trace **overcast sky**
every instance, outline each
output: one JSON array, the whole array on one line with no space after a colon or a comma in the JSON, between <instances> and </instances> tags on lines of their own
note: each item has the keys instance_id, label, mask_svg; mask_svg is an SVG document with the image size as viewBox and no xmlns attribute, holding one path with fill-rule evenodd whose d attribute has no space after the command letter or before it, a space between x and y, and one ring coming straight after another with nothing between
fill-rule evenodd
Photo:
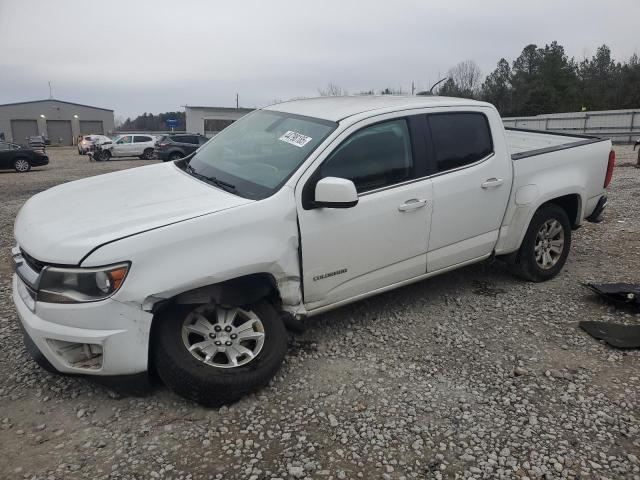
<instances>
[{"instance_id":1,"label":"overcast sky","mask_svg":"<svg viewBox=\"0 0 640 480\"><path fill-rule=\"evenodd\" d=\"M114 109L117 117L176 110L185 105L235 106L235 96L238 92L241 106L255 107L298 96L315 96L330 80L350 92L388 87L409 89L412 79L421 89L427 88L457 62L468 59L476 60L484 74L491 73L501 56L513 61L527 43L543 44L556 40L577 60L592 55L600 44L609 44L616 60L625 60L640 49L640 0L409 0L379 1L323 0L181 1L0 0L0 103L49 98L48 80L52 82L54 98Z\"/></svg>"}]
</instances>

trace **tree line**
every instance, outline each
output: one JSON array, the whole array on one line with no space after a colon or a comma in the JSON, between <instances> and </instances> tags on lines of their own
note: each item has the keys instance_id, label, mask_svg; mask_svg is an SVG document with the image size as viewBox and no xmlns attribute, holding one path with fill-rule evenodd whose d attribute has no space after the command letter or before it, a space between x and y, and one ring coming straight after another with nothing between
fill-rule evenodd
<instances>
[{"instance_id":1,"label":"tree line","mask_svg":"<svg viewBox=\"0 0 640 480\"><path fill-rule=\"evenodd\" d=\"M117 125L116 130L125 132L132 131L165 131L170 130L166 124L166 120L171 119L177 120L177 125L173 130L180 131L186 131L186 125L185 112L166 112L155 115L151 113L145 113L134 118L126 118L121 124Z\"/></svg>"},{"instance_id":2,"label":"tree line","mask_svg":"<svg viewBox=\"0 0 640 480\"><path fill-rule=\"evenodd\" d=\"M631 109L640 107L640 57L635 53L625 62L616 62L612 57L611 50L606 44L599 47L593 56L580 61L568 57L562 45L555 41L542 47L532 44L526 46L515 60L500 59L494 71L484 78L480 69L474 61L468 60L459 63L449 70L446 78L431 91L418 91L417 95L438 95L478 99L494 104L502 116L521 116L589 110ZM360 95L387 94L409 94L405 89L388 87L377 91L372 89L360 91ZM327 87L317 91L322 96L342 95L348 93L331 81Z\"/></svg>"},{"instance_id":3,"label":"tree line","mask_svg":"<svg viewBox=\"0 0 640 480\"><path fill-rule=\"evenodd\" d=\"M439 84L433 92L425 91L416 93L422 95L434 94L483 100L494 104L502 116L525 116L586 110L590 111L640 108L640 57L634 53L626 62L617 62L613 59L610 48L606 45L600 46L592 57L578 61L567 56L563 46L555 41L542 47L532 44L526 46L515 60L500 59L495 69L484 80L481 70L473 60L467 60L459 63L449 70L446 80ZM128 118L115 128L119 131L167 131L166 120L172 117L178 121L175 130L186 130L185 112L166 112L158 114L145 113L133 119ZM359 91L360 95L386 94L405 95L409 93L401 87L388 87L375 91L371 89ZM320 96L334 96L345 95L349 93L332 81L325 88L317 89ZM271 103L278 103L282 100L275 100Z\"/></svg>"},{"instance_id":4,"label":"tree line","mask_svg":"<svg viewBox=\"0 0 640 480\"><path fill-rule=\"evenodd\" d=\"M567 56L563 47L555 41L541 48L533 44L527 45L516 59L510 62L503 58L498 61L496 69L482 81L480 69L473 61L466 61L458 64L449 71L448 78L438 90L438 95L443 95L478 99L487 101L495 105L503 116L522 116L588 110L606 110L640 108L640 59L636 53L625 62L616 62L612 57L610 48L606 45L599 47L594 55L579 62Z\"/></svg>"}]
</instances>

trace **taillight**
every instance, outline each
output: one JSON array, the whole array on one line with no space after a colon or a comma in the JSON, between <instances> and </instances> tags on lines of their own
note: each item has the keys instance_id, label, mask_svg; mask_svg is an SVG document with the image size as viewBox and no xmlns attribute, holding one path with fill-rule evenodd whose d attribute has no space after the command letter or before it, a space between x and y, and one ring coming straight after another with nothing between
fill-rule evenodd
<instances>
[{"instance_id":1,"label":"taillight","mask_svg":"<svg viewBox=\"0 0 640 480\"><path fill-rule=\"evenodd\" d=\"M158 146L161 147L165 147L169 146L169 143L165 142L161 142L163 143L159 143Z\"/></svg>"},{"instance_id":2,"label":"taillight","mask_svg":"<svg viewBox=\"0 0 640 480\"><path fill-rule=\"evenodd\" d=\"M612 177L613 171L615 164L615 151L611 150L609 155L608 162L605 179L604 182L604 188L605 188L610 184Z\"/></svg>"}]
</instances>

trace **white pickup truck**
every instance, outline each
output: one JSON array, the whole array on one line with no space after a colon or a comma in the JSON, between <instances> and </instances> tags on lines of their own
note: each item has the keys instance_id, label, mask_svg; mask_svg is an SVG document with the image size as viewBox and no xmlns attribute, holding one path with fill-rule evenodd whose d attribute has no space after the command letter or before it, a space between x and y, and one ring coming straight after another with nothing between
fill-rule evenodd
<instances>
[{"instance_id":1,"label":"white pickup truck","mask_svg":"<svg viewBox=\"0 0 640 480\"><path fill-rule=\"evenodd\" d=\"M312 99L287 102L258 110L237 121L185 159L121 171L64 184L38 194L26 202L15 221L13 296L28 348L41 365L52 371L100 376L106 381L142 380L152 365L166 384L180 394L209 406L230 402L267 383L277 371L287 351L287 328L295 329L301 319L388 290L493 257L507 259L524 279L541 282L558 275L569 254L572 230L586 220L598 221L606 204L605 189L610 180L615 157L609 140L502 128L501 118L493 105L469 100L438 97L365 96Z\"/></svg>"}]
</instances>

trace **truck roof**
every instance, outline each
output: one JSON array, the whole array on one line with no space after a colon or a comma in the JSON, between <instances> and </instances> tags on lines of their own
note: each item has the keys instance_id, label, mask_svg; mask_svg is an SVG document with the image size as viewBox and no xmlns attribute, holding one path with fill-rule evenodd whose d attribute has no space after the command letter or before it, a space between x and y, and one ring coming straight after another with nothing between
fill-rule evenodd
<instances>
[{"instance_id":1,"label":"truck roof","mask_svg":"<svg viewBox=\"0 0 640 480\"><path fill-rule=\"evenodd\" d=\"M333 96L312 98L288 101L268 106L263 109L319 118L332 121L339 121L354 115L377 110L400 110L410 108L422 108L452 106L490 106L490 104L469 99L437 96L427 96L362 95L358 96Z\"/></svg>"}]
</instances>

